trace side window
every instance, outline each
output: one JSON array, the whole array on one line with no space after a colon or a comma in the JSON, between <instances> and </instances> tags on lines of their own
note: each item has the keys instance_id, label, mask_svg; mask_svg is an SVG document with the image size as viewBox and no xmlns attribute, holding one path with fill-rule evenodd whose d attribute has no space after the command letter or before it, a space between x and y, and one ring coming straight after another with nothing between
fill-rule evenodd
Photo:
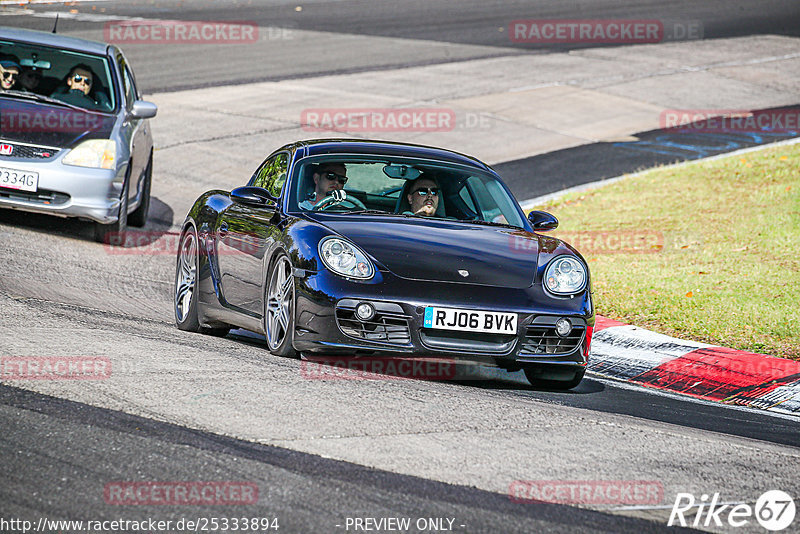
<instances>
[{"instance_id":1,"label":"side window","mask_svg":"<svg viewBox=\"0 0 800 534\"><path fill-rule=\"evenodd\" d=\"M125 99L126 108L131 110L133 103L137 98L137 92L133 76L124 57L118 53L116 57L122 74L123 88Z\"/></svg>"},{"instance_id":2,"label":"side window","mask_svg":"<svg viewBox=\"0 0 800 534\"><path fill-rule=\"evenodd\" d=\"M124 71L124 77L126 88L126 99L130 98L130 103L138 99L138 92L133 75L130 70L126 64Z\"/></svg>"},{"instance_id":3,"label":"side window","mask_svg":"<svg viewBox=\"0 0 800 534\"><path fill-rule=\"evenodd\" d=\"M288 155L285 153L281 153L268 160L259 171L253 183L254 186L261 187L267 190L275 197L279 197L287 178L288 160Z\"/></svg>"},{"instance_id":4,"label":"side window","mask_svg":"<svg viewBox=\"0 0 800 534\"><path fill-rule=\"evenodd\" d=\"M478 211L477 210L470 193L465 183L465 185L459 193L459 195L466 205L474 212Z\"/></svg>"},{"instance_id":5,"label":"side window","mask_svg":"<svg viewBox=\"0 0 800 534\"><path fill-rule=\"evenodd\" d=\"M136 99L136 90L129 70L127 66L125 66L123 72L123 78L125 94L126 104L127 108L130 109Z\"/></svg>"}]
</instances>

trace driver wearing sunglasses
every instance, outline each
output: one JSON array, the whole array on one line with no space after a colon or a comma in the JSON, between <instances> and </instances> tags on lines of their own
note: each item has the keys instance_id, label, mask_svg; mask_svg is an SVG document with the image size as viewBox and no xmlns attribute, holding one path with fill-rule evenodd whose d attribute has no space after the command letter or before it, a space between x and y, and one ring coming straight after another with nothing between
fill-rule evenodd
<instances>
[{"instance_id":1,"label":"driver wearing sunglasses","mask_svg":"<svg viewBox=\"0 0 800 534\"><path fill-rule=\"evenodd\" d=\"M106 95L101 92L92 92L94 80L94 75L89 67L81 64L76 66L71 69L66 79L67 91L57 89L51 96L67 103L90 109L104 108L106 109L110 108Z\"/></svg>"},{"instance_id":2,"label":"driver wearing sunglasses","mask_svg":"<svg viewBox=\"0 0 800 534\"><path fill-rule=\"evenodd\" d=\"M421 177L412 183L407 197L410 205L410 210L403 213L429 217L435 216L440 200L440 189L437 183L433 179Z\"/></svg>"},{"instance_id":3,"label":"driver wearing sunglasses","mask_svg":"<svg viewBox=\"0 0 800 534\"><path fill-rule=\"evenodd\" d=\"M341 163L323 163L318 165L313 174L313 178L315 186L315 190L312 196L305 200L299 203L299 208L307 210L312 210L314 206L328 195L335 190L342 190L348 179L346 175L346 166Z\"/></svg>"}]
</instances>

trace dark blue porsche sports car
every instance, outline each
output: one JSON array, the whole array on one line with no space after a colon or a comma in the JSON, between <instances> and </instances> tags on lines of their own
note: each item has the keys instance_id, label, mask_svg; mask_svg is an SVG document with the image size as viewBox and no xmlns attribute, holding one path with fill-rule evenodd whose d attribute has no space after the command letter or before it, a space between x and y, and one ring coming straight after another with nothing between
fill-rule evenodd
<instances>
[{"instance_id":1,"label":"dark blue porsche sports car","mask_svg":"<svg viewBox=\"0 0 800 534\"><path fill-rule=\"evenodd\" d=\"M224 336L233 326L264 334L271 353L284 356L301 354L358 357L391 356L486 359L507 370L523 370L533 385L566 390L580 383L587 364L594 321L589 271L583 258L568 244L538 232L554 229L558 223L553 215L534 211L527 217L494 170L476 159L442 149L400 143L335 139L304 141L282 147L267 158L244 186L230 191L215 190L203 194L192 207L183 226L177 260L174 302L176 321L179 329Z\"/></svg>"}]
</instances>

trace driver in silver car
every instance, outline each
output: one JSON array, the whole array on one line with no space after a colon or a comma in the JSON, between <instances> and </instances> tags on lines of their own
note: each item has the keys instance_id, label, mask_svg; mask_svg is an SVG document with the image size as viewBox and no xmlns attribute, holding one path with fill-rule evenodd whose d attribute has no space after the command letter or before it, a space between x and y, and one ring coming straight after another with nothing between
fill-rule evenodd
<instances>
[{"instance_id":1,"label":"driver in silver car","mask_svg":"<svg viewBox=\"0 0 800 534\"><path fill-rule=\"evenodd\" d=\"M299 203L300 208L306 210L311 210L322 200L334 190L342 190L348 179L346 175L346 166L342 163L323 163L318 165L313 174L313 178L315 185L314 193L307 199Z\"/></svg>"},{"instance_id":2,"label":"driver in silver car","mask_svg":"<svg viewBox=\"0 0 800 534\"><path fill-rule=\"evenodd\" d=\"M66 87L62 86L56 89L51 96L66 103L82 107L88 109L105 109L107 110L111 108L108 98L102 91L93 91L94 76L92 70L87 65L79 64L71 69L66 79Z\"/></svg>"}]
</instances>

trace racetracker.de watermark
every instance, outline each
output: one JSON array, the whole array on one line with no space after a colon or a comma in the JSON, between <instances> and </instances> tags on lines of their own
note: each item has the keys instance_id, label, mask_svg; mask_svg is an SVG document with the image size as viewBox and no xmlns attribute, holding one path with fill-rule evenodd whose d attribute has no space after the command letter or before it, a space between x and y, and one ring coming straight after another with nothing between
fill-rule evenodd
<instances>
[{"instance_id":1,"label":"racetracker.de watermark","mask_svg":"<svg viewBox=\"0 0 800 534\"><path fill-rule=\"evenodd\" d=\"M109 358L92 356L60 356L46 357L24 356L15 357L5 356L0 358L0 380L99 380L108 379L111 375L112 366Z\"/></svg>"},{"instance_id":2,"label":"racetracker.de watermark","mask_svg":"<svg viewBox=\"0 0 800 534\"><path fill-rule=\"evenodd\" d=\"M310 357L301 361L300 369L302 378L313 380L400 380L405 379L428 380L452 380L458 378L464 378L464 371L459 372L456 361L448 359L418 359L396 358L346 357Z\"/></svg>"},{"instance_id":3,"label":"racetracker.de watermark","mask_svg":"<svg viewBox=\"0 0 800 534\"><path fill-rule=\"evenodd\" d=\"M685 109L665 110L660 115L660 128L680 133L729 133L733 132L752 133L768 133L790 134L800 132L800 108L782 108L784 109L760 110L755 111L747 110L721 109Z\"/></svg>"},{"instance_id":4,"label":"racetracker.de watermark","mask_svg":"<svg viewBox=\"0 0 800 534\"><path fill-rule=\"evenodd\" d=\"M655 253L663 251L665 243L664 235L660 231L640 230L616 230L612 231L589 231L559 232L555 234L549 234L570 244L583 254L650 253ZM509 246L512 251L521 253L538 251L538 240L529 236L509 234Z\"/></svg>"},{"instance_id":5,"label":"racetracker.de watermark","mask_svg":"<svg viewBox=\"0 0 800 534\"><path fill-rule=\"evenodd\" d=\"M258 503L259 487L253 482L231 481L116 481L107 483L104 487L104 499L107 504L114 505L249 505Z\"/></svg>"},{"instance_id":6,"label":"racetracker.de watermark","mask_svg":"<svg viewBox=\"0 0 800 534\"><path fill-rule=\"evenodd\" d=\"M306 109L301 112L300 122L303 130L309 132L326 132L330 131L351 132L446 132L454 130L457 126L455 110L447 108L320 108L316 109Z\"/></svg>"},{"instance_id":7,"label":"racetracker.de watermark","mask_svg":"<svg viewBox=\"0 0 800 534\"><path fill-rule=\"evenodd\" d=\"M509 496L512 501L518 503L527 503L542 502L564 504L602 504L625 505L656 505L662 503L664 496L664 488L662 482L647 480L518 480L512 482L509 487Z\"/></svg>"},{"instance_id":8,"label":"racetracker.de watermark","mask_svg":"<svg viewBox=\"0 0 800 534\"><path fill-rule=\"evenodd\" d=\"M132 230L128 230L121 232L108 232L105 236L105 252L110 255L176 255L180 249L180 239L182 234L178 232L167 232ZM266 245L265 239L254 234L242 233L230 239L223 239L222 235L217 236L218 246L216 252L218 256L248 254L255 254L264 249ZM213 239L215 235L207 233L200 236L206 239Z\"/></svg>"},{"instance_id":9,"label":"racetracker.de watermark","mask_svg":"<svg viewBox=\"0 0 800 534\"><path fill-rule=\"evenodd\" d=\"M529 19L512 21L508 28L510 40L515 43L540 44L556 45L561 44L642 44L681 40L695 40L703 38L703 24L699 21L674 21L650 19Z\"/></svg>"},{"instance_id":10,"label":"racetracker.de watermark","mask_svg":"<svg viewBox=\"0 0 800 534\"><path fill-rule=\"evenodd\" d=\"M104 27L104 41L115 44L252 44L258 42L260 37L258 24L253 21L191 21L169 20L127 20L107 22Z\"/></svg>"},{"instance_id":11,"label":"racetracker.de watermark","mask_svg":"<svg viewBox=\"0 0 800 534\"><path fill-rule=\"evenodd\" d=\"M81 133L94 130L110 128L114 124L115 118L103 114L90 112L67 109L21 110L0 110L0 135L7 133L50 133L54 131Z\"/></svg>"}]
</instances>

